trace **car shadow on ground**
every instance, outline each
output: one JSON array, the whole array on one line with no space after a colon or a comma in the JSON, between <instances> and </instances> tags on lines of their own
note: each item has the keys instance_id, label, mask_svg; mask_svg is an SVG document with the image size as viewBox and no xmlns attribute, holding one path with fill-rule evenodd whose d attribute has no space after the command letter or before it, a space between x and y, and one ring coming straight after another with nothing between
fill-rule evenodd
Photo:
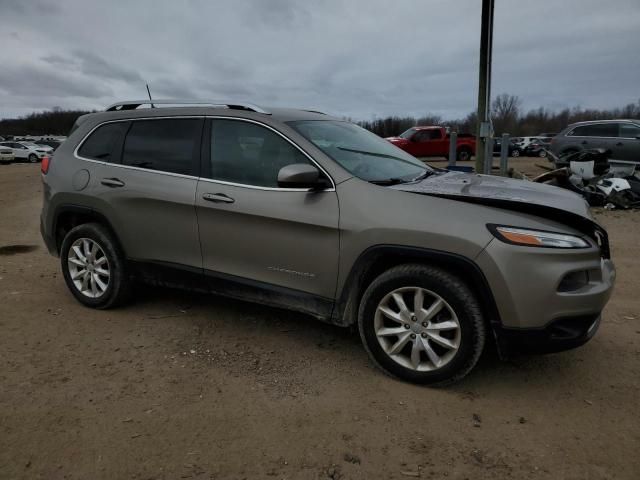
<instances>
[{"instance_id":1,"label":"car shadow on ground","mask_svg":"<svg viewBox=\"0 0 640 480\"><path fill-rule=\"evenodd\" d=\"M259 356L263 352L277 349L279 354L270 360L284 363L276 370L283 371L303 358L310 362L321 357L326 362L328 356L333 369L337 366L343 371L355 370L354 375L373 375L391 382L396 381L376 369L367 357L356 328L346 328L319 321L310 316L277 308L214 295L139 284L136 288L135 301L128 308L145 311L145 318L158 322L169 320L189 323L197 339L185 338L181 348L189 351L194 342L214 349L216 344L230 340ZM574 351L548 355L525 355L504 360L500 359L491 337L476 367L464 380L447 388L457 392L486 391L494 388L519 390L522 386L533 384L542 388L547 384L550 388L572 376L583 359L576 359Z\"/></svg>"}]
</instances>

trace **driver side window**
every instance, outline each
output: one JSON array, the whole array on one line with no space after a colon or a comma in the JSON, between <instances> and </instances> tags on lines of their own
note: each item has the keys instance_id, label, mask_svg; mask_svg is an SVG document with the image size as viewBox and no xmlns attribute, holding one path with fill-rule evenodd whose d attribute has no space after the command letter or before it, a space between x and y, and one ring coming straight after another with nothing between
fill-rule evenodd
<instances>
[{"instance_id":1,"label":"driver side window","mask_svg":"<svg viewBox=\"0 0 640 480\"><path fill-rule=\"evenodd\" d=\"M428 131L422 130L423 131L419 131L414 135L413 140L417 142L422 142L427 141L431 139L430 135Z\"/></svg>"},{"instance_id":2,"label":"driver side window","mask_svg":"<svg viewBox=\"0 0 640 480\"><path fill-rule=\"evenodd\" d=\"M279 184L277 180L280 169L290 164L311 164L309 160L298 148L278 134L263 126L240 120L233 120L213 119L211 125L211 139L210 178L244 185L277 188Z\"/></svg>"}]
</instances>

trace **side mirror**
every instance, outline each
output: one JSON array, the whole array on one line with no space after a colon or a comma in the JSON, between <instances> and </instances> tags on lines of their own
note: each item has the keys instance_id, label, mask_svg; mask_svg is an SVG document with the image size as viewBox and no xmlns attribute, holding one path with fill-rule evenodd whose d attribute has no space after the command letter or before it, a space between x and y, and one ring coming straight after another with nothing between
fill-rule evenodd
<instances>
[{"instance_id":1,"label":"side mirror","mask_svg":"<svg viewBox=\"0 0 640 480\"><path fill-rule=\"evenodd\" d=\"M278 186L284 188L308 188L317 189L326 187L326 183L320 175L320 171L315 166L308 164L290 164L280 169L278 176Z\"/></svg>"}]
</instances>

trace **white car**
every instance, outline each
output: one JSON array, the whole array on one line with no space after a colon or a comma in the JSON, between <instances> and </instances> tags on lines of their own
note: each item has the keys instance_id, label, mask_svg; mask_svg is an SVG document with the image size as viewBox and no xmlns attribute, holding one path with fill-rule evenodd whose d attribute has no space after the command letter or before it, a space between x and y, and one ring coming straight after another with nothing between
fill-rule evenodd
<instances>
[{"instance_id":1,"label":"white car","mask_svg":"<svg viewBox=\"0 0 640 480\"><path fill-rule=\"evenodd\" d=\"M36 163L46 156L50 156L53 152L53 148L29 142L24 142L6 141L4 142L0 142L0 148L6 149L7 148L12 150L16 160L20 160L27 161L31 163Z\"/></svg>"},{"instance_id":2,"label":"white car","mask_svg":"<svg viewBox=\"0 0 640 480\"><path fill-rule=\"evenodd\" d=\"M0 145L0 163L8 163L13 161L15 157L12 149L11 148Z\"/></svg>"},{"instance_id":3,"label":"white car","mask_svg":"<svg viewBox=\"0 0 640 480\"><path fill-rule=\"evenodd\" d=\"M515 144L523 150L531 143L535 140L542 138L543 137L536 136L532 136L530 137L519 137L518 141L514 142Z\"/></svg>"}]
</instances>

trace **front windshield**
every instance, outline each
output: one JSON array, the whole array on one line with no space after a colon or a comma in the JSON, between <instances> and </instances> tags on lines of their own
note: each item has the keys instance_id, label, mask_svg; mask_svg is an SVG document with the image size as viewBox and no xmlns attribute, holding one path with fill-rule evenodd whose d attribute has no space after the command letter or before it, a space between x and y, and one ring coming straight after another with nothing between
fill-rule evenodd
<instances>
[{"instance_id":1,"label":"front windshield","mask_svg":"<svg viewBox=\"0 0 640 480\"><path fill-rule=\"evenodd\" d=\"M412 135L416 132L416 129L415 128L411 128L399 135L400 138L409 139L413 136Z\"/></svg>"},{"instance_id":2,"label":"front windshield","mask_svg":"<svg viewBox=\"0 0 640 480\"><path fill-rule=\"evenodd\" d=\"M27 142L23 142L22 145L28 147L38 147L41 146L34 143Z\"/></svg>"},{"instance_id":3,"label":"front windshield","mask_svg":"<svg viewBox=\"0 0 640 480\"><path fill-rule=\"evenodd\" d=\"M290 121L288 124L352 174L367 181L381 182L393 180L409 181L432 170L420 161L376 135L354 124L342 121L325 120Z\"/></svg>"}]
</instances>

